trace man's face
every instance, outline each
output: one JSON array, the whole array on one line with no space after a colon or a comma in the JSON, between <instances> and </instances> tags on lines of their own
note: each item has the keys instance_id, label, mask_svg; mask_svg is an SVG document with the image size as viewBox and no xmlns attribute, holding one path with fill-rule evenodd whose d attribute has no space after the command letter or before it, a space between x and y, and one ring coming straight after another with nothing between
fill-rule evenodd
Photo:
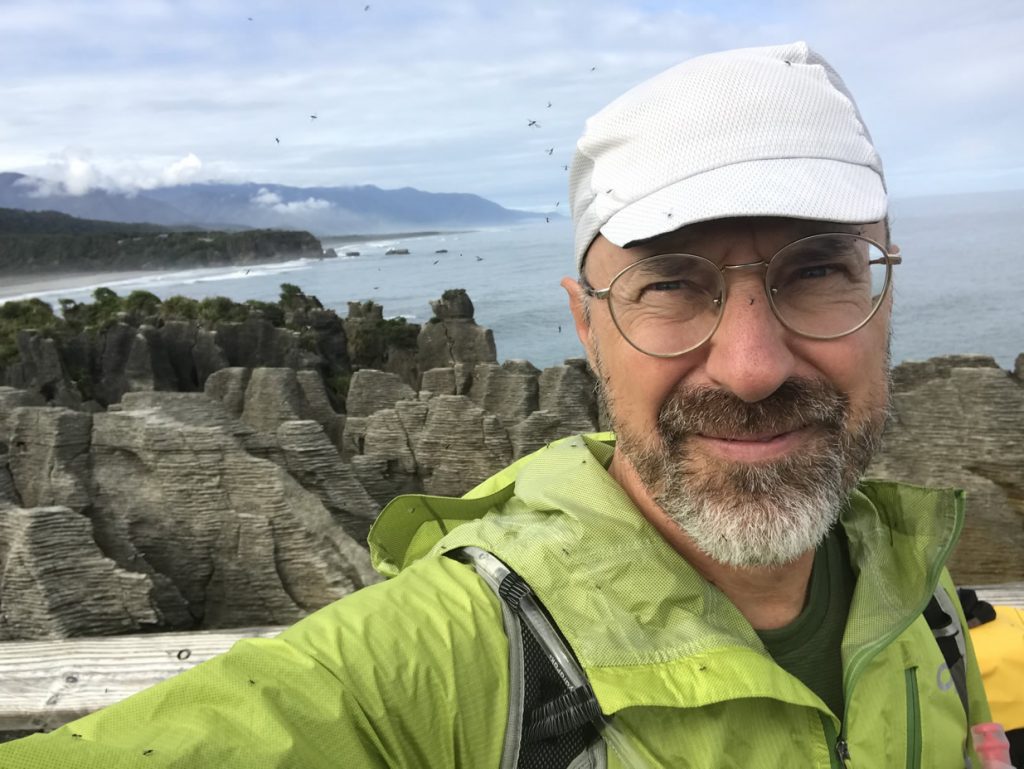
<instances>
[{"instance_id":1,"label":"man's face","mask_svg":"<svg viewBox=\"0 0 1024 769\"><path fill-rule=\"evenodd\" d=\"M565 280L578 331L599 379L599 386L618 438L617 451L647 497L661 508L703 552L719 562L736 566L768 566L789 563L818 544L838 517L839 511L876 448L884 425L888 399L888 354L889 298L870 322L855 333L833 340L808 340L786 329L772 313L764 290L764 269L727 270L725 304L719 328L705 345L676 358L653 358L631 347L616 329L604 301L590 300L590 323L585 320L577 281ZM591 285L603 289L622 268L643 257L668 252L696 253L720 264L743 264L771 258L784 245L817 232L856 232L884 244L887 236L883 224L857 226L778 219L735 219L696 224L630 249L619 248L599 236L589 250L584 269Z\"/></svg>"}]
</instances>

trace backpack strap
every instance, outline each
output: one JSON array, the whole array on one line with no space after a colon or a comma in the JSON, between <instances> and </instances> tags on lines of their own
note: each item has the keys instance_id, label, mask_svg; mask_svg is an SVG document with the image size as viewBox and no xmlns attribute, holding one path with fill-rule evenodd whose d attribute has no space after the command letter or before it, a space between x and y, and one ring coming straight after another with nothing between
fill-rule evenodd
<instances>
[{"instance_id":1,"label":"backpack strap","mask_svg":"<svg viewBox=\"0 0 1024 769\"><path fill-rule=\"evenodd\" d=\"M965 659L966 651L963 628L960 621L960 617L952 600L940 583L936 589L929 603L923 613L942 653L970 725L970 718Z\"/></svg>"},{"instance_id":2,"label":"backpack strap","mask_svg":"<svg viewBox=\"0 0 1024 769\"><path fill-rule=\"evenodd\" d=\"M500 769L606 769L607 761L601 730L607 723L581 666L551 617L525 580L494 555L473 545L449 550L445 555L461 562L471 564L484 581L500 599L505 630L509 640L509 711ZM952 600L940 583L923 613L941 651L969 723L970 717L966 675L964 629Z\"/></svg>"},{"instance_id":3,"label":"backpack strap","mask_svg":"<svg viewBox=\"0 0 1024 769\"><path fill-rule=\"evenodd\" d=\"M445 552L446 556L471 565L501 601L505 630L509 640L509 711L500 769L606 769L606 752L599 730L603 720L599 705L585 674L558 628L527 583L497 557L477 547L468 546Z\"/></svg>"}]
</instances>

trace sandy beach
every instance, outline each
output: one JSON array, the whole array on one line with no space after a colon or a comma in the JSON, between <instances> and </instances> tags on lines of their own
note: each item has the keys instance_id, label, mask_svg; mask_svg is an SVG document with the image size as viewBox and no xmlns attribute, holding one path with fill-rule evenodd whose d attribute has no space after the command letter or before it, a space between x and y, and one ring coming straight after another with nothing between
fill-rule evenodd
<instances>
[{"instance_id":1,"label":"sandy beach","mask_svg":"<svg viewBox=\"0 0 1024 769\"><path fill-rule=\"evenodd\" d=\"M42 296L50 303L55 304L54 294L61 291L78 290L92 286L103 286L114 287L120 284L142 280L166 272L157 270L142 270L136 271L75 273L14 275L0 275L0 303L14 299L24 299Z\"/></svg>"}]
</instances>

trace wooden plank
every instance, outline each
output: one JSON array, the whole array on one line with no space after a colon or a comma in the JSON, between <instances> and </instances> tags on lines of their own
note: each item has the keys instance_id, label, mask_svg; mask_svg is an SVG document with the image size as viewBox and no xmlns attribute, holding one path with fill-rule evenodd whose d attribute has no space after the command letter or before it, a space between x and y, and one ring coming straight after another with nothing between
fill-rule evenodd
<instances>
[{"instance_id":1,"label":"wooden plank","mask_svg":"<svg viewBox=\"0 0 1024 769\"><path fill-rule=\"evenodd\" d=\"M93 711L116 702L227 650L237 641L244 638L271 637L282 631L284 627L256 627L239 629L56 640L0 643L0 732L23 730L50 730Z\"/></svg>"},{"instance_id":2,"label":"wooden plank","mask_svg":"<svg viewBox=\"0 0 1024 769\"><path fill-rule=\"evenodd\" d=\"M95 710L109 705L225 651L241 638L272 637L282 631L284 627L257 627L242 629L42 641L0 643L0 732L27 730L50 730ZM975 587L979 597L994 604L1024 607L1024 581L1006 584Z\"/></svg>"},{"instance_id":3,"label":"wooden plank","mask_svg":"<svg viewBox=\"0 0 1024 769\"><path fill-rule=\"evenodd\" d=\"M1024 581L992 585L978 586L974 588L979 598L994 605L1006 605L1024 608Z\"/></svg>"}]
</instances>

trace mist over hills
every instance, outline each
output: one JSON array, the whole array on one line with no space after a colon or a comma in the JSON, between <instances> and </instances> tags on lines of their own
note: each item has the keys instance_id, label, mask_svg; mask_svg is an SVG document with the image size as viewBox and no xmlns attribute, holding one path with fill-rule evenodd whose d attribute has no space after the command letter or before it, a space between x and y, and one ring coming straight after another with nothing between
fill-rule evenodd
<instances>
[{"instance_id":1,"label":"mist over hills","mask_svg":"<svg viewBox=\"0 0 1024 769\"><path fill-rule=\"evenodd\" d=\"M206 229L274 228L309 231L320 236L355 232L370 233L429 228L462 228L511 224L543 218L544 214L507 209L478 195L459 193L432 193L410 188L387 190L371 185L344 187L293 187L284 185L248 183L194 183L127 193L93 190L74 196L60 185L23 174L0 172L0 207L34 211L55 211L82 218L118 222L143 222L168 226L189 225Z\"/></svg>"}]
</instances>

